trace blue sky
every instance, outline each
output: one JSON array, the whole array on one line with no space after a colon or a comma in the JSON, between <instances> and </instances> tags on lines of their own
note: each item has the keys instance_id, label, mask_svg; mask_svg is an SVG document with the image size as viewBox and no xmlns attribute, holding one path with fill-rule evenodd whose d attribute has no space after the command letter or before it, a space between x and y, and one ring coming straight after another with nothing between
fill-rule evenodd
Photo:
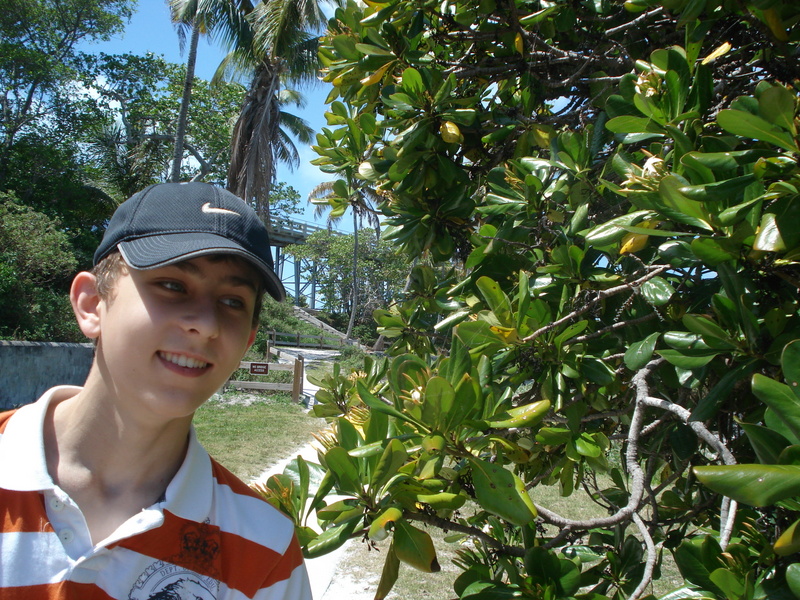
<instances>
[{"instance_id":1,"label":"blue sky","mask_svg":"<svg viewBox=\"0 0 800 600\"><path fill-rule=\"evenodd\" d=\"M178 34L171 22L167 2L163 0L139 0L138 8L122 34L108 41L85 45L81 48L87 52L103 52L111 54L131 53L141 55L151 52L163 56L170 62L185 63L185 55L181 55ZM284 181L296 189L301 195L301 202L306 208L304 216L299 216L300 220L314 222L312 206L305 201L309 193L319 183L330 180L330 176L322 172L309 162L317 156L310 148L297 143L301 165L292 173L285 164L278 167L278 181ZM320 84L304 91L308 103L304 109L293 109L294 113L302 117L318 132L325 124L324 114L326 106L324 101L330 88L327 84ZM202 38L199 44L196 71L198 77L210 79L225 53L219 44ZM346 229L353 230L347 226L349 218L339 223ZM324 225L324 218L319 224Z\"/></svg>"}]
</instances>

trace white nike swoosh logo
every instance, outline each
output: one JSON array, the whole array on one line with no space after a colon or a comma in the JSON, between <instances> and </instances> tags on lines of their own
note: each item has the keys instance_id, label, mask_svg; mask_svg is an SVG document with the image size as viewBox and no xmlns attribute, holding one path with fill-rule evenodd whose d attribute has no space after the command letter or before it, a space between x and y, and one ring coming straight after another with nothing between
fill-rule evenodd
<instances>
[{"instance_id":1,"label":"white nike swoosh logo","mask_svg":"<svg viewBox=\"0 0 800 600\"><path fill-rule=\"evenodd\" d=\"M206 202L201 208L202 212L207 213L234 214L233 215L241 216L240 214L234 211L227 209L212 207L210 206L210 202Z\"/></svg>"}]
</instances>

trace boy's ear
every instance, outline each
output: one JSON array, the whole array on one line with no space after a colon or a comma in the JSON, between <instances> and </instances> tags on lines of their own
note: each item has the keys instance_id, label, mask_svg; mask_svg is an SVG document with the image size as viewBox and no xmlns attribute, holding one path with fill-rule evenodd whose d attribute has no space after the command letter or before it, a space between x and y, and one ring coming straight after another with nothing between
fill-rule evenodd
<instances>
[{"instance_id":1,"label":"boy's ear","mask_svg":"<svg viewBox=\"0 0 800 600\"><path fill-rule=\"evenodd\" d=\"M252 328L247 344L247 350L251 347L255 340L258 329L258 325L257 327Z\"/></svg>"},{"instance_id":2,"label":"boy's ear","mask_svg":"<svg viewBox=\"0 0 800 600\"><path fill-rule=\"evenodd\" d=\"M100 334L100 307L101 299L97 289L96 278L93 274L84 271L77 274L73 280L70 292L70 299L77 322L84 335L90 339L97 339Z\"/></svg>"}]
</instances>

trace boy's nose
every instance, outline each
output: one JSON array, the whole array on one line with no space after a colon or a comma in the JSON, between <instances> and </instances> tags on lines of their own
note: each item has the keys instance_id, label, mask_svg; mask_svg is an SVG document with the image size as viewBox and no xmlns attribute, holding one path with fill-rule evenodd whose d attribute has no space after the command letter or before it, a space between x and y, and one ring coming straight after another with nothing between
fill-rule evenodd
<instances>
[{"instance_id":1,"label":"boy's nose","mask_svg":"<svg viewBox=\"0 0 800 600\"><path fill-rule=\"evenodd\" d=\"M191 332L195 332L202 336L210 338L215 338L219 333L220 326L219 317L217 313L217 307L215 302L210 300L202 300L193 304L192 308L185 318L186 327Z\"/></svg>"}]
</instances>

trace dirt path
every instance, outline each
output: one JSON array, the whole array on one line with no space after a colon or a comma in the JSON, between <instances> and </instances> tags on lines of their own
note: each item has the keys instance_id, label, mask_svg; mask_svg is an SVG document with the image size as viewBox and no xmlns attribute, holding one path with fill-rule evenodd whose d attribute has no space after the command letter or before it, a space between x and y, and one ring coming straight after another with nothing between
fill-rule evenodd
<instances>
[{"instance_id":1,"label":"dirt path","mask_svg":"<svg viewBox=\"0 0 800 600\"><path fill-rule=\"evenodd\" d=\"M352 541L332 553L313 559L307 560L307 567L309 572L314 600L371 600L374 596L374 583L368 587L353 580L348 572L346 556L351 550ZM304 357L306 371L313 362L330 361L340 353L336 350L326 350L285 347L280 347L280 362L292 362L300 355ZM318 463L317 449L314 443L310 443L263 472L253 481L264 482L274 474L282 473L287 463L300 455L307 461ZM304 378L303 393L305 397L313 400L314 395L319 388ZM310 401L309 406L314 404Z\"/></svg>"}]
</instances>

